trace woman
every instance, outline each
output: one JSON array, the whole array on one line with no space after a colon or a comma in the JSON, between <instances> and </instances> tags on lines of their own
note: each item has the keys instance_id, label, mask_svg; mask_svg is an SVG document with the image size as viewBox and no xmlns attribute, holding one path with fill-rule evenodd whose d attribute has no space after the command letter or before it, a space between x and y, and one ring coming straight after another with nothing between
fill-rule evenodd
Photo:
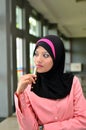
<instances>
[{"instance_id":1,"label":"woman","mask_svg":"<svg viewBox=\"0 0 86 130\"><path fill-rule=\"evenodd\" d=\"M15 95L15 102L17 119L20 127L20 130L36 130L40 129L39 125L44 130L86 130L86 102L85 98L83 94L82 88L78 78L72 74L70 73L64 73L65 55L65 51L64 46L60 38L56 36L52 35L51 35L44 37L37 41L33 56L34 56L34 60L36 68L37 73L35 74L27 74L22 76L18 84L18 86Z\"/></svg>"}]
</instances>

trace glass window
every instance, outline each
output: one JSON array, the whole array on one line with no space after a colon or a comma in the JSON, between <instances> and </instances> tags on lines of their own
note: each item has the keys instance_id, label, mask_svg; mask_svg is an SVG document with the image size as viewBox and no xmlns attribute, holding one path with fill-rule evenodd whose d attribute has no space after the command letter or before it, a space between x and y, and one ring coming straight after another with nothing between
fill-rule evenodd
<instances>
[{"instance_id":1,"label":"glass window","mask_svg":"<svg viewBox=\"0 0 86 130\"><path fill-rule=\"evenodd\" d=\"M66 57L65 59L66 63L70 63L71 55L70 57L70 52L66 52L65 58Z\"/></svg>"},{"instance_id":2,"label":"glass window","mask_svg":"<svg viewBox=\"0 0 86 130\"><path fill-rule=\"evenodd\" d=\"M22 44L23 46L22 39L20 38L16 38L16 50L17 64L17 77L19 81L20 76L23 75L23 51Z\"/></svg>"},{"instance_id":3,"label":"glass window","mask_svg":"<svg viewBox=\"0 0 86 130\"><path fill-rule=\"evenodd\" d=\"M33 53L35 47L35 43L31 43L29 44L30 46L30 52L29 50L30 54L29 53L30 56L30 73L33 73L34 66Z\"/></svg>"},{"instance_id":4,"label":"glass window","mask_svg":"<svg viewBox=\"0 0 86 130\"><path fill-rule=\"evenodd\" d=\"M70 42L68 41L63 40L64 44L66 50L70 50L71 49Z\"/></svg>"},{"instance_id":5,"label":"glass window","mask_svg":"<svg viewBox=\"0 0 86 130\"><path fill-rule=\"evenodd\" d=\"M46 36L48 33L48 27L44 25L43 28L43 36Z\"/></svg>"},{"instance_id":6,"label":"glass window","mask_svg":"<svg viewBox=\"0 0 86 130\"><path fill-rule=\"evenodd\" d=\"M41 36L41 22L36 20L35 18L31 17L30 16L29 21L30 26L29 33L35 36Z\"/></svg>"},{"instance_id":7,"label":"glass window","mask_svg":"<svg viewBox=\"0 0 86 130\"><path fill-rule=\"evenodd\" d=\"M48 32L49 35L54 35L52 34L57 35L57 30L55 29L49 29Z\"/></svg>"},{"instance_id":8,"label":"glass window","mask_svg":"<svg viewBox=\"0 0 86 130\"><path fill-rule=\"evenodd\" d=\"M65 71L70 71L70 66L71 58L71 54L70 50L71 48L70 41L66 40L61 39L63 40L61 41L63 41L66 52L65 57Z\"/></svg>"},{"instance_id":9,"label":"glass window","mask_svg":"<svg viewBox=\"0 0 86 130\"><path fill-rule=\"evenodd\" d=\"M70 52L66 52L65 59L65 71L70 71L70 61L71 57Z\"/></svg>"},{"instance_id":10,"label":"glass window","mask_svg":"<svg viewBox=\"0 0 86 130\"><path fill-rule=\"evenodd\" d=\"M16 6L16 28L21 29L22 29L22 16L23 18L22 13L22 9L18 6Z\"/></svg>"}]
</instances>

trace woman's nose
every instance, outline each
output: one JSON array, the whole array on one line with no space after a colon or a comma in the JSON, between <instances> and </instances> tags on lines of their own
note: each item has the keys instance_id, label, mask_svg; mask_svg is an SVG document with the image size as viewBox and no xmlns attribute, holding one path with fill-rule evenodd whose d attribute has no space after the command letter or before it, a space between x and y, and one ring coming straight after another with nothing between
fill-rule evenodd
<instances>
[{"instance_id":1,"label":"woman's nose","mask_svg":"<svg viewBox=\"0 0 86 130\"><path fill-rule=\"evenodd\" d=\"M40 54L37 58L37 62L42 62L42 56Z\"/></svg>"}]
</instances>

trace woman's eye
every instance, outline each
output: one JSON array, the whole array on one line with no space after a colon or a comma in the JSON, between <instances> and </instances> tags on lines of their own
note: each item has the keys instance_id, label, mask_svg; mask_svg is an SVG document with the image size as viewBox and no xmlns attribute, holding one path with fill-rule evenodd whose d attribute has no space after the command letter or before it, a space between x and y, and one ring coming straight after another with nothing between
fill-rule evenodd
<instances>
[{"instance_id":1,"label":"woman's eye","mask_svg":"<svg viewBox=\"0 0 86 130\"><path fill-rule=\"evenodd\" d=\"M50 55L47 53L41 54L37 52L36 53L35 51L34 56L38 57L40 55L44 57L44 58L48 58Z\"/></svg>"},{"instance_id":2,"label":"woman's eye","mask_svg":"<svg viewBox=\"0 0 86 130\"><path fill-rule=\"evenodd\" d=\"M47 58L50 56L50 55L46 53L47 54L43 54L44 57Z\"/></svg>"}]
</instances>

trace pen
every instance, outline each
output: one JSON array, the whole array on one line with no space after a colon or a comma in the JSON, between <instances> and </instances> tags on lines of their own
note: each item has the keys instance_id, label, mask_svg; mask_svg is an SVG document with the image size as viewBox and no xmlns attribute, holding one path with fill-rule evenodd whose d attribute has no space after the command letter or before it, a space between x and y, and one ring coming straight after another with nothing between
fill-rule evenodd
<instances>
[{"instance_id":1,"label":"pen","mask_svg":"<svg viewBox=\"0 0 86 130\"><path fill-rule=\"evenodd\" d=\"M36 69L37 69L35 65L34 69L33 74L36 74Z\"/></svg>"}]
</instances>

